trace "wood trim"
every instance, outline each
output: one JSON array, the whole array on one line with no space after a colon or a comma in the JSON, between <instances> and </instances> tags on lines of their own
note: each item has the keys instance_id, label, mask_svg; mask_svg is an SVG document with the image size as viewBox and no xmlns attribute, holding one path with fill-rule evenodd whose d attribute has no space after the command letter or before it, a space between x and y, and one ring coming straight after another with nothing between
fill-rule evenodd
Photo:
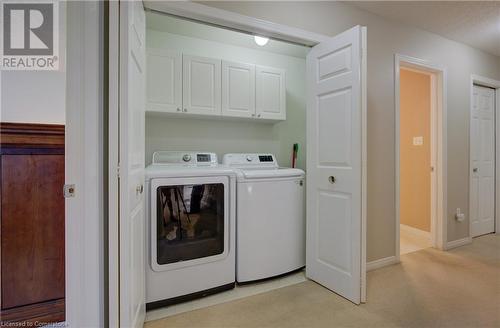
<instances>
[{"instance_id":1,"label":"wood trim","mask_svg":"<svg viewBox=\"0 0 500 328\"><path fill-rule=\"evenodd\" d=\"M14 123L0 122L0 141L2 152L7 148L60 148L64 149L65 137L65 126L57 124L43 124L21 123Z\"/></svg>"},{"instance_id":2,"label":"wood trim","mask_svg":"<svg viewBox=\"0 0 500 328\"><path fill-rule=\"evenodd\" d=\"M58 299L41 303L33 304L14 308L1 311L1 317L0 324L3 324L7 322L23 322L32 324L36 322L41 323L48 323L61 322L65 320L65 299Z\"/></svg>"},{"instance_id":3,"label":"wood trim","mask_svg":"<svg viewBox=\"0 0 500 328\"><path fill-rule=\"evenodd\" d=\"M0 155L64 155L65 151L65 126L57 124L41 124L0 122ZM15 322L33 326L43 323L51 323L65 321L65 300L62 298L5 309L0 311L0 325L6 322ZM0 173L2 166L0 160ZM2 191L0 185L0 196Z\"/></svg>"}]
</instances>

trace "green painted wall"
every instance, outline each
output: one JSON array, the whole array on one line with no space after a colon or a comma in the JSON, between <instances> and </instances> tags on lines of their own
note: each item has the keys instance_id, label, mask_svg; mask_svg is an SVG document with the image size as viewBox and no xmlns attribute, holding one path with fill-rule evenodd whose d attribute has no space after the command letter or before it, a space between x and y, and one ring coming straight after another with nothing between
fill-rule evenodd
<instances>
[{"instance_id":1,"label":"green painted wall","mask_svg":"<svg viewBox=\"0 0 500 328\"><path fill-rule=\"evenodd\" d=\"M268 152L276 154L280 166L289 166L293 143L300 143L300 148L298 162L298 167L305 169L306 100L305 95L306 90L305 79L305 58L290 56L242 47L160 31L147 29L147 47L173 49L188 54L217 58L282 68L286 70L286 78L287 90L286 96L287 110L287 120L283 122L272 124L220 119L174 118L158 114L146 114L146 163L150 164L153 151L160 150L199 150L216 152L221 160L224 153L237 152ZM291 45L283 44L284 49ZM275 41L273 47L277 46Z\"/></svg>"}]
</instances>

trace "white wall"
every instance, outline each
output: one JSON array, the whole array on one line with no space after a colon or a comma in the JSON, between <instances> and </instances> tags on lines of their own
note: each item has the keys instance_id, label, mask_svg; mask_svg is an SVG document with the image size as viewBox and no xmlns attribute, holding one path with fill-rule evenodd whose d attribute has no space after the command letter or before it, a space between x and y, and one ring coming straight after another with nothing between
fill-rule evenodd
<instances>
[{"instance_id":1,"label":"white wall","mask_svg":"<svg viewBox=\"0 0 500 328\"><path fill-rule=\"evenodd\" d=\"M5 122L36 123L61 124L65 124L65 110L66 106L65 102L66 64L66 3L62 0L59 4L59 55L60 59L58 71L1 71L0 108L0 121Z\"/></svg>"},{"instance_id":2,"label":"white wall","mask_svg":"<svg viewBox=\"0 0 500 328\"><path fill-rule=\"evenodd\" d=\"M443 37L399 23L388 21L378 16L343 3L335 2L204 2L204 4L279 23L333 36L357 24L368 26L368 84L368 164L367 259L371 261L395 255L395 121L394 98L394 54L399 53L431 61L447 67L448 71L448 124L448 185L448 214L446 218L448 229L448 241L458 240L467 236L469 232L468 211L468 166L469 160L468 137L470 93L469 87L471 74L477 74L500 80L500 58ZM461 223L454 220L454 213L458 206L466 213L467 219Z\"/></svg>"},{"instance_id":3,"label":"white wall","mask_svg":"<svg viewBox=\"0 0 500 328\"><path fill-rule=\"evenodd\" d=\"M268 152L276 154L279 163L283 166L289 166L293 143L300 143L297 166L305 169L305 58L301 58L212 41L147 29L147 47L175 49L184 53L282 68L286 70L287 93L286 91L287 117L286 121L275 124L257 123L249 121L239 121L223 119L216 119L175 118L158 115L147 115L146 122L146 164L151 163L152 153L157 150L196 150L216 152L221 160L224 153L237 152ZM274 47L278 47L281 42L275 43Z\"/></svg>"}]
</instances>

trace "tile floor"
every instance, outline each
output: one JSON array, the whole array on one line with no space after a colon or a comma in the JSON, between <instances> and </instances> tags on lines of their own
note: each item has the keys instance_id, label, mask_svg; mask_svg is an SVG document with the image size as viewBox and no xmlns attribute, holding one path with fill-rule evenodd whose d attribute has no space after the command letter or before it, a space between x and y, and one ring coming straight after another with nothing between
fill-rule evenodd
<instances>
[{"instance_id":1,"label":"tile floor","mask_svg":"<svg viewBox=\"0 0 500 328\"><path fill-rule=\"evenodd\" d=\"M400 229L400 255L406 254L418 251L427 248L432 247L431 240L427 237L423 236L404 229Z\"/></svg>"}]
</instances>

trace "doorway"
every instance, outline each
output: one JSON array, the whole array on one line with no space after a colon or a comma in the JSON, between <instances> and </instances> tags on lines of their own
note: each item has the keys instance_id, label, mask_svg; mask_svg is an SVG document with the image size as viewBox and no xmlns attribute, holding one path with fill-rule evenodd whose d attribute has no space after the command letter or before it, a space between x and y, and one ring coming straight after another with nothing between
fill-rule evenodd
<instances>
[{"instance_id":1,"label":"doorway","mask_svg":"<svg viewBox=\"0 0 500 328\"><path fill-rule=\"evenodd\" d=\"M308 194L314 192L322 200L313 216L321 235L312 237L309 257L315 262L316 267L309 266L309 277L357 304L365 300L366 230L366 64L366 28L357 26L332 38L297 29L243 16L193 3L146 2L146 11L156 11L248 33L254 36L262 36L303 45L315 45L308 55L306 66L306 83L311 84L313 93L307 100L306 108L313 108L315 116L306 117L306 129L312 131L320 122L322 131L339 126L329 136L337 137L327 142L322 138L306 138L308 173L314 166L316 182L308 184ZM144 41L145 19L144 7L120 1L120 5L110 3L110 54L120 54L118 60L109 60L120 65L110 69L110 115L120 119L110 120L110 129L120 142L110 142L110 153L119 153L120 175L110 177L110 185L119 186L116 199L110 200L109 208L114 208L131 198L142 210L146 205L141 195L143 187L135 176L143 176L144 169L139 160L144 157L142 135L134 135L132 117L142 117L142 107L133 112L134 98L141 100L145 95L144 88L136 88L135 79L129 74L131 65L143 65L145 56L144 42L134 44L137 35ZM110 290L110 325L117 322L122 325L140 325L144 316L143 291L136 282L143 281L142 273L131 269L131 260L145 262L143 253L129 247L133 232L141 231L142 227L131 229L121 223L125 216L127 220L131 213L121 205L119 213L109 213L109 231L117 234L110 244L109 258L119 258L119 263L110 261L109 281L119 281ZM320 161L330 171L320 171L320 165L309 165L309 158ZM189 96L191 88L182 81L182 91ZM346 231L332 241L329 232ZM117 157L110 161L111 171L116 172ZM190 63L193 55L186 52L186 63ZM182 113L191 113L190 108L183 108ZM139 217L144 216L139 211L132 211ZM338 215L332 216L332 210L337 211ZM132 159L138 159L133 163L128 163Z\"/></svg>"},{"instance_id":2,"label":"doorway","mask_svg":"<svg viewBox=\"0 0 500 328\"><path fill-rule=\"evenodd\" d=\"M433 134L431 128L432 115L431 104L431 84L432 74L414 69L404 67L400 68L400 133L399 137L400 145L400 255L431 247L431 181L433 177L431 157Z\"/></svg>"},{"instance_id":3,"label":"doorway","mask_svg":"<svg viewBox=\"0 0 500 328\"><path fill-rule=\"evenodd\" d=\"M446 135L446 121L444 84L445 80L445 69L422 60L397 54L395 62L396 82L396 193L396 259L399 260L400 255L413 252L430 247L444 249L446 231L443 220L445 210L445 164L446 152L444 139Z\"/></svg>"}]
</instances>

